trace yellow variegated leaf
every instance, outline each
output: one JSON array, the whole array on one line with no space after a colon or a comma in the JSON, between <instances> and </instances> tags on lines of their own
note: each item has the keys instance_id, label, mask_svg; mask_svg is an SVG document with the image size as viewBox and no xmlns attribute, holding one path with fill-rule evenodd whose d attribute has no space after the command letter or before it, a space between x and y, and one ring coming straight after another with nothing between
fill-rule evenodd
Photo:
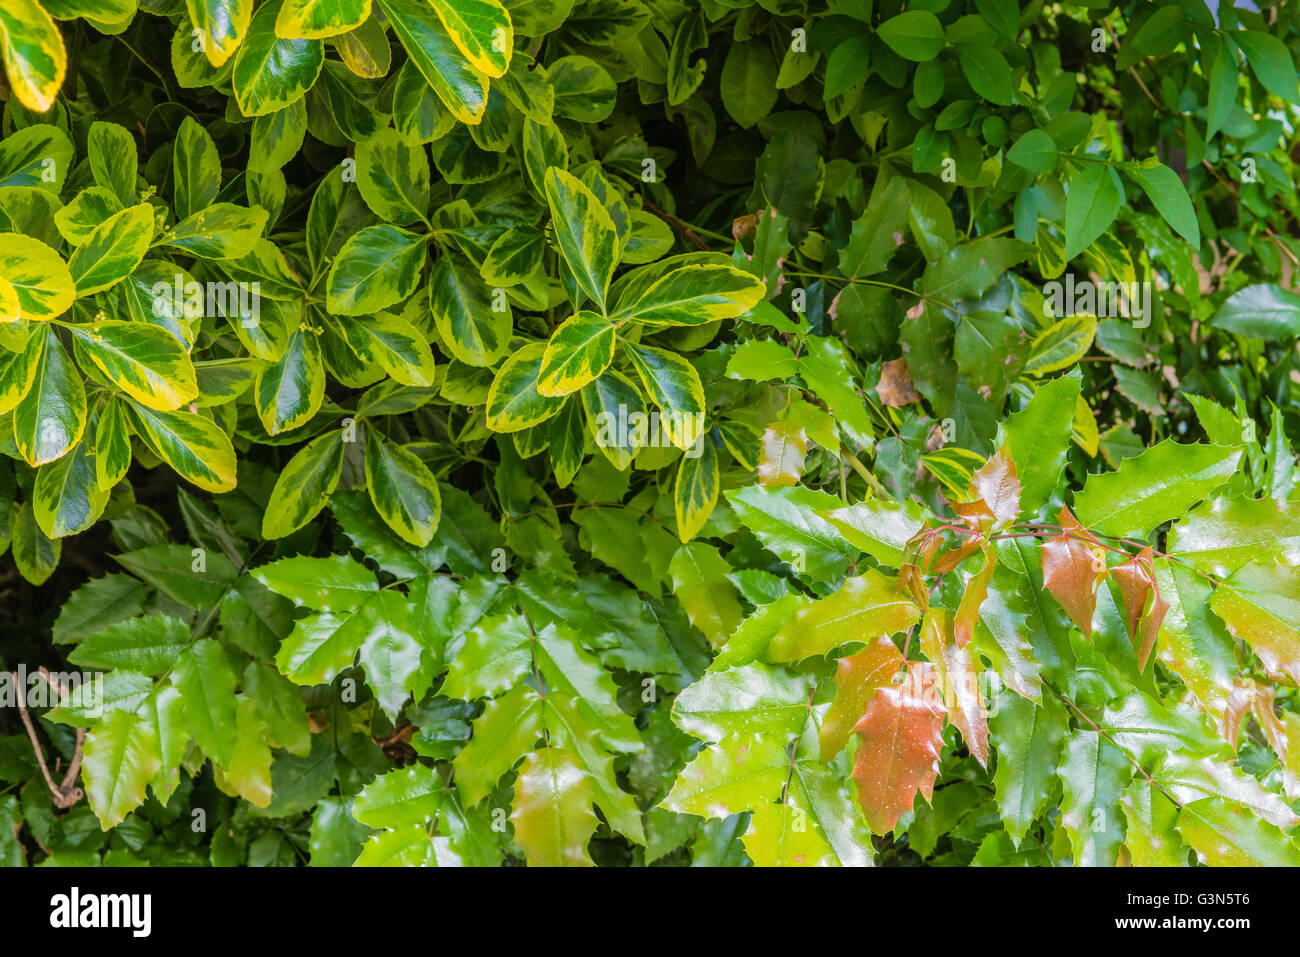
<instances>
[{"instance_id":1,"label":"yellow variegated leaf","mask_svg":"<svg viewBox=\"0 0 1300 957\"><path fill-rule=\"evenodd\" d=\"M559 412L564 403L563 397L543 396L538 389L538 379L546 347L544 343L531 343L513 354L500 367L489 391L486 409L488 427L497 432L518 432L545 421Z\"/></svg>"},{"instance_id":2,"label":"yellow variegated leaf","mask_svg":"<svg viewBox=\"0 0 1300 957\"><path fill-rule=\"evenodd\" d=\"M609 320L593 312L581 311L564 322L552 335L546 347L539 374L538 390L544 396L563 396L578 390L601 375L614 359L615 327Z\"/></svg>"},{"instance_id":3,"label":"yellow variegated leaf","mask_svg":"<svg viewBox=\"0 0 1300 957\"><path fill-rule=\"evenodd\" d=\"M42 114L51 108L63 82L67 63L66 51L62 37L52 18L36 0L6 0L0 7L0 37L3 41L3 57L9 82L18 100L28 109Z\"/></svg>"},{"instance_id":4,"label":"yellow variegated leaf","mask_svg":"<svg viewBox=\"0 0 1300 957\"><path fill-rule=\"evenodd\" d=\"M248 29L253 12L254 0L186 0L186 4L197 40L201 43L201 49L213 67L222 67L238 49Z\"/></svg>"},{"instance_id":5,"label":"yellow variegated leaf","mask_svg":"<svg viewBox=\"0 0 1300 957\"><path fill-rule=\"evenodd\" d=\"M365 472L368 491L377 511L391 529L406 541L421 548L429 544L437 528L441 513L441 501L437 480L427 466L413 452L385 441L372 427L368 435L365 463Z\"/></svg>"},{"instance_id":6,"label":"yellow variegated leaf","mask_svg":"<svg viewBox=\"0 0 1300 957\"><path fill-rule=\"evenodd\" d=\"M513 29L509 15L505 8L495 0L428 0L456 46L475 68L492 78L503 76L508 68L514 44Z\"/></svg>"},{"instance_id":7,"label":"yellow variegated leaf","mask_svg":"<svg viewBox=\"0 0 1300 957\"><path fill-rule=\"evenodd\" d=\"M67 265L57 252L41 241L23 234L6 232L0 234L0 274L13 290L23 318L40 321L57 318L71 306L76 294L76 288Z\"/></svg>"},{"instance_id":8,"label":"yellow variegated leaf","mask_svg":"<svg viewBox=\"0 0 1300 957\"><path fill-rule=\"evenodd\" d=\"M720 485L719 463L716 448L707 436L702 435L694 446L683 455L677 474L674 496L674 501L679 537L682 542L687 542L696 535L707 521L717 503Z\"/></svg>"},{"instance_id":9,"label":"yellow variegated leaf","mask_svg":"<svg viewBox=\"0 0 1300 957\"><path fill-rule=\"evenodd\" d=\"M285 0L275 21L275 35L283 39L312 38L316 39L337 36L360 26L370 16L371 0Z\"/></svg>"}]
</instances>

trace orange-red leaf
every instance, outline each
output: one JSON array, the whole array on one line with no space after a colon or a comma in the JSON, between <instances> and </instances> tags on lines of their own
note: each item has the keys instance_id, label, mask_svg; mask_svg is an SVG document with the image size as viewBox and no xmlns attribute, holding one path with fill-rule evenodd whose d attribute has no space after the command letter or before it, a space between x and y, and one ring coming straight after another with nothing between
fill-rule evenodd
<instances>
[{"instance_id":1,"label":"orange-red leaf","mask_svg":"<svg viewBox=\"0 0 1300 957\"><path fill-rule=\"evenodd\" d=\"M936 679L949 720L960 730L970 752L986 768L989 754L987 714L978 687L979 674L982 670L978 656L959 644L955 637L953 617L947 609L932 608L923 620L920 632L921 649L936 669Z\"/></svg>"},{"instance_id":2,"label":"orange-red leaf","mask_svg":"<svg viewBox=\"0 0 1300 957\"><path fill-rule=\"evenodd\" d=\"M1159 595L1154 577L1153 562L1153 550L1149 547L1124 563L1113 568L1111 572L1119 583L1125 607L1126 623L1131 640L1135 643L1140 668L1145 669L1155 644L1161 624L1170 605ZM1147 612L1148 601L1151 607Z\"/></svg>"},{"instance_id":3,"label":"orange-red leaf","mask_svg":"<svg viewBox=\"0 0 1300 957\"><path fill-rule=\"evenodd\" d=\"M918 790L929 802L937 774L942 743L943 709L937 700L935 670L931 664L916 662L910 665L907 677L901 684L882 687L871 697L865 713L854 729L860 738L853 774L865 818L874 833L882 835L891 831L901 816L911 809Z\"/></svg>"},{"instance_id":4,"label":"orange-red leaf","mask_svg":"<svg viewBox=\"0 0 1300 957\"><path fill-rule=\"evenodd\" d=\"M820 760L829 762L846 745L855 725L862 716L870 699L879 688L889 685L899 673L904 660L893 641L887 637L879 637L856 653L838 660L835 678L836 692L835 700L825 714L820 732Z\"/></svg>"},{"instance_id":5,"label":"orange-red leaf","mask_svg":"<svg viewBox=\"0 0 1300 957\"><path fill-rule=\"evenodd\" d=\"M1041 553L1044 585L1084 634L1090 638L1096 602L1095 586L1105 574L1106 566L1089 544L1097 542L1092 535L1080 526L1067 509L1061 511L1061 524L1065 532L1044 542Z\"/></svg>"},{"instance_id":6,"label":"orange-red leaf","mask_svg":"<svg viewBox=\"0 0 1300 957\"><path fill-rule=\"evenodd\" d=\"M956 614L954 625L955 638L959 646L964 647L973 636L975 626L979 619L980 607L987 597L989 583L997 567L996 551L990 547L985 549L983 566L968 581Z\"/></svg>"},{"instance_id":7,"label":"orange-red leaf","mask_svg":"<svg viewBox=\"0 0 1300 957\"><path fill-rule=\"evenodd\" d=\"M998 524L1010 523L1018 516L1020 508L1021 485L1009 449L1005 445L972 476L971 490L974 496L983 501Z\"/></svg>"}]
</instances>

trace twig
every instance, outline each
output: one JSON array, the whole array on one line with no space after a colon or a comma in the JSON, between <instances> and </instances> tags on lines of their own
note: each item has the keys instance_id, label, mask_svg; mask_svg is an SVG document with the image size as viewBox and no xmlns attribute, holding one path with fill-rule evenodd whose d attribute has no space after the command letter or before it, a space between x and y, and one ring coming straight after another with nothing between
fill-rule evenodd
<instances>
[{"instance_id":1,"label":"twig","mask_svg":"<svg viewBox=\"0 0 1300 957\"><path fill-rule=\"evenodd\" d=\"M24 704L20 688L17 700L20 716L33 747L42 774L53 795L52 802L55 806L64 809L70 808L80 801L84 794L82 789L72 785L81 766L85 729L78 729L73 760L61 784L56 785L46 763L43 751L33 723ZM62 697L62 692L52 681L48 672L42 667L41 674L50 685ZM19 674L12 672L16 689L19 683Z\"/></svg>"},{"instance_id":2,"label":"twig","mask_svg":"<svg viewBox=\"0 0 1300 957\"><path fill-rule=\"evenodd\" d=\"M712 251L710 247L698 236L690 226L671 213L663 209L648 199L643 197L643 207L681 232L685 238L702 251Z\"/></svg>"}]
</instances>

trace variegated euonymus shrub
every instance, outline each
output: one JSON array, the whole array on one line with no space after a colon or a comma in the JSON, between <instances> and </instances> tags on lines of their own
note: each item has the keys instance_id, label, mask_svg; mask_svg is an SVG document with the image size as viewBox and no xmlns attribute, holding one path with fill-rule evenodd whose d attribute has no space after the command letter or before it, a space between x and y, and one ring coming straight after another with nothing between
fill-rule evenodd
<instances>
[{"instance_id":1,"label":"variegated euonymus shrub","mask_svg":"<svg viewBox=\"0 0 1300 957\"><path fill-rule=\"evenodd\" d=\"M399 864L1291 864L1300 862L1300 488L1297 484L1300 209L1295 188L1296 8L961 0L4 0L0 214L0 863Z\"/></svg>"}]
</instances>

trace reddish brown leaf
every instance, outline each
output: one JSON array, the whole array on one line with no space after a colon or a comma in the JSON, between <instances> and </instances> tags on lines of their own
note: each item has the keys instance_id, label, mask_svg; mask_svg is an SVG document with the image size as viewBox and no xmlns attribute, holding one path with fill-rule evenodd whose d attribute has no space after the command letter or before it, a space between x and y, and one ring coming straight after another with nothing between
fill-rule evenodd
<instances>
[{"instance_id":1,"label":"reddish brown leaf","mask_svg":"<svg viewBox=\"0 0 1300 957\"><path fill-rule=\"evenodd\" d=\"M1257 688L1254 681L1248 678L1240 678L1235 681L1225 705L1220 733L1236 750L1241 726L1246 716L1254 706L1257 694Z\"/></svg>"},{"instance_id":2,"label":"reddish brown leaf","mask_svg":"<svg viewBox=\"0 0 1300 957\"><path fill-rule=\"evenodd\" d=\"M884 405L893 408L898 408L921 401L921 396L914 386L905 358L899 358L887 361L883 365L879 382L876 387L877 394Z\"/></svg>"},{"instance_id":3,"label":"reddish brown leaf","mask_svg":"<svg viewBox=\"0 0 1300 957\"><path fill-rule=\"evenodd\" d=\"M1252 712L1283 767L1288 766L1289 746L1287 731L1274 709L1276 690L1273 686L1257 686L1251 707Z\"/></svg>"},{"instance_id":4,"label":"reddish brown leaf","mask_svg":"<svg viewBox=\"0 0 1300 957\"><path fill-rule=\"evenodd\" d=\"M988 593L988 585L997 567L996 552L990 547L986 547L984 553L984 562L980 569L968 581L954 620L954 631L957 644L964 648L973 636L975 627L979 619L979 610Z\"/></svg>"},{"instance_id":5,"label":"reddish brown leaf","mask_svg":"<svg viewBox=\"0 0 1300 957\"><path fill-rule=\"evenodd\" d=\"M870 699L880 687L890 685L900 672L904 659L892 640L886 637L879 637L855 654L838 659L835 678L836 692L835 700L825 714L820 732L820 760L829 762L846 745L855 725L861 718Z\"/></svg>"},{"instance_id":6,"label":"reddish brown leaf","mask_svg":"<svg viewBox=\"0 0 1300 957\"><path fill-rule=\"evenodd\" d=\"M948 718L961 732L971 754L986 768L989 754L987 714L977 685L981 668L979 658L957 642L954 632L953 616L947 609L932 608L923 621L920 632L921 649L936 669L936 680Z\"/></svg>"},{"instance_id":7,"label":"reddish brown leaf","mask_svg":"<svg viewBox=\"0 0 1300 957\"><path fill-rule=\"evenodd\" d=\"M1091 638L1092 619L1096 604L1095 587L1105 574L1106 566L1093 550L1094 537L1079 525L1067 509L1062 509L1060 521L1065 532L1042 543L1041 557L1044 585L1084 634Z\"/></svg>"},{"instance_id":8,"label":"reddish brown leaf","mask_svg":"<svg viewBox=\"0 0 1300 957\"><path fill-rule=\"evenodd\" d=\"M1130 638L1135 644L1140 667L1144 670L1155 645L1162 622L1170 606L1159 594L1154 576L1153 563L1153 550L1148 547L1128 561L1112 569L1111 572L1119 582L1125 606L1126 622Z\"/></svg>"},{"instance_id":9,"label":"reddish brown leaf","mask_svg":"<svg viewBox=\"0 0 1300 957\"><path fill-rule=\"evenodd\" d=\"M935 670L931 664L915 662L910 664L906 679L900 684L881 687L870 699L865 713L854 729L860 738L853 775L866 820L874 833L882 835L891 831L901 816L911 809L918 790L928 802L932 796L942 745L943 709L937 700Z\"/></svg>"},{"instance_id":10,"label":"reddish brown leaf","mask_svg":"<svg viewBox=\"0 0 1300 957\"><path fill-rule=\"evenodd\" d=\"M760 484L767 486L796 486L803 472L808 445L808 438L804 428L787 422L775 422L767 428L762 436L761 453L757 471Z\"/></svg>"},{"instance_id":11,"label":"reddish brown leaf","mask_svg":"<svg viewBox=\"0 0 1300 957\"><path fill-rule=\"evenodd\" d=\"M984 502L996 523L1005 524L1014 521L1020 510L1021 487L1014 462L1006 445L984 464L972 477L971 489L972 497Z\"/></svg>"}]
</instances>

